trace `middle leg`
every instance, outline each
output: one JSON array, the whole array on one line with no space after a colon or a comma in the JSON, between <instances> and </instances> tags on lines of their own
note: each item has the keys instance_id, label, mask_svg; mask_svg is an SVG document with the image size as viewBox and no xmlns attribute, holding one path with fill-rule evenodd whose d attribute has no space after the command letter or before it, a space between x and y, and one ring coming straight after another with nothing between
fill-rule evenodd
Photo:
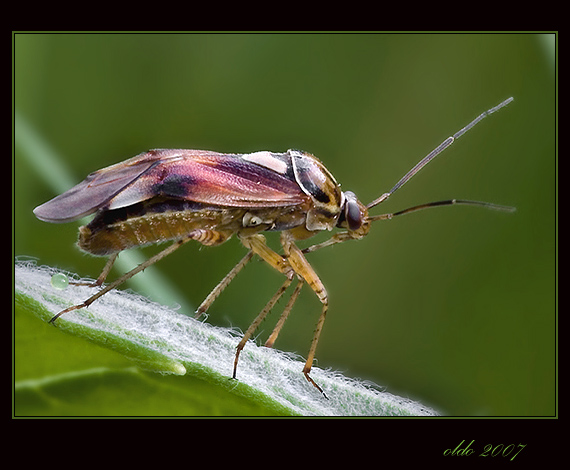
<instances>
[{"instance_id":1,"label":"middle leg","mask_svg":"<svg viewBox=\"0 0 570 470\"><path fill-rule=\"evenodd\" d=\"M317 323L303 372L307 380L313 385L326 397L321 387L311 378L310 373L320 335L325 321L328 308L328 296L325 288L318 276L299 248L294 244L294 240L291 234L283 232L281 236L281 240L287 260L296 273L306 281L317 296L322 304L322 310Z\"/></svg>"},{"instance_id":2,"label":"middle leg","mask_svg":"<svg viewBox=\"0 0 570 470\"><path fill-rule=\"evenodd\" d=\"M265 238L262 234L256 234L251 236L241 238L242 244L250 249L250 253L255 253L272 267L286 276L286 280L247 329L238 345L234 362L233 378L235 379L240 354L249 339L277 302L283 295L292 282L295 276L295 272L286 259L267 246ZM300 282L287 305L275 329L266 344L269 348L273 344L299 293L302 283Z\"/></svg>"},{"instance_id":3,"label":"middle leg","mask_svg":"<svg viewBox=\"0 0 570 470\"><path fill-rule=\"evenodd\" d=\"M250 249L245 257L239 262L234 267L218 284L210 293L197 309L196 311L195 318L197 319L205 313L214 301L236 276L245 266L252 258L254 253Z\"/></svg>"}]
</instances>

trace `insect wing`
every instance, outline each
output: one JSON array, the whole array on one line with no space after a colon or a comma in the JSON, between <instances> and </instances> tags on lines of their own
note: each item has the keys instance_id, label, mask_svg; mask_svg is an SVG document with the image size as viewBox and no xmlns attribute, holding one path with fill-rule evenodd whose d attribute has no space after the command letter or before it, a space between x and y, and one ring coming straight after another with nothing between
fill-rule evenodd
<instances>
[{"instance_id":1,"label":"insect wing","mask_svg":"<svg viewBox=\"0 0 570 470\"><path fill-rule=\"evenodd\" d=\"M257 208L287 206L300 204L307 200L306 196L293 178L244 159L240 156L193 150L179 150L179 157L162 161L146 171L131 184L110 201L109 208L112 209L126 206L155 196L192 201L210 205L249 208ZM280 156L284 154L274 154Z\"/></svg>"},{"instance_id":2,"label":"insect wing","mask_svg":"<svg viewBox=\"0 0 570 470\"><path fill-rule=\"evenodd\" d=\"M252 208L275 207L300 204L305 201L306 197L291 177L243 159L238 155L228 155L210 151L158 149L141 154L126 161L91 173L85 180L66 192L35 208L33 213L41 220L57 223L70 222L93 213L101 208L114 209L124 207L159 196L222 206Z\"/></svg>"},{"instance_id":3,"label":"insect wing","mask_svg":"<svg viewBox=\"0 0 570 470\"><path fill-rule=\"evenodd\" d=\"M63 223L73 221L93 213L98 209L106 205L113 197L159 161L160 157L147 152L121 163L107 167L92 173L83 181L69 190L34 209L34 214L41 220L56 223Z\"/></svg>"}]
</instances>

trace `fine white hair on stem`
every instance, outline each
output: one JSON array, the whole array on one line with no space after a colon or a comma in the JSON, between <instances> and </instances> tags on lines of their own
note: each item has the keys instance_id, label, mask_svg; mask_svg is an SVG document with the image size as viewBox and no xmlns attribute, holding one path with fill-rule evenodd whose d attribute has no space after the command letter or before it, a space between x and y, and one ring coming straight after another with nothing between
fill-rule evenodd
<instances>
[{"instance_id":1,"label":"fine white hair on stem","mask_svg":"<svg viewBox=\"0 0 570 470\"><path fill-rule=\"evenodd\" d=\"M271 403L272 408L287 414L337 416L435 416L437 412L419 403L384 392L365 382L346 377L337 372L313 367L312 374L327 393L328 401L302 375L303 362L293 354L258 346L252 341L248 342L243 352L237 381L229 380L239 335L232 329L216 327L187 316L135 294L117 290L113 290L86 309L70 312L58 320L57 327L70 333L87 338L123 353L146 369L165 374L177 374L196 373L207 380L251 399ZM29 310L46 322L63 307L79 303L91 294L93 289L83 286L71 286L61 291L51 285L51 277L59 271L53 268L36 266L35 261L16 261L15 268L15 298L17 304L27 305Z\"/></svg>"}]
</instances>

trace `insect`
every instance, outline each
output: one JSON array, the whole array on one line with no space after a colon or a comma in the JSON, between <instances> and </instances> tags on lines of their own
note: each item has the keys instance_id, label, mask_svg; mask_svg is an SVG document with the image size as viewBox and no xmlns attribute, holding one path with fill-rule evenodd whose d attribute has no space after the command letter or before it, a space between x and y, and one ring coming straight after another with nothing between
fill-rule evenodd
<instances>
[{"instance_id":1,"label":"insect","mask_svg":"<svg viewBox=\"0 0 570 470\"><path fill-rule=\"evenodd\" d=\"M367 235L373 222L436 206L467 204L507 211L515 209L484 202L454 199L427 203L389 214L369 215L369 210L386 200L440 153L483 119L511 102L511 97L480 115L465 127L444 141L401 178L392 189L366 205L362 204L353 192L341 190L334 177L315 156L296 150L279 153L262 151L246 154L226 154L209 151L164 149L152 150L90 174L85 180L66 192L35 208L33 213L41 220L54 223L70 222L94 213L91 223L79 228L79 248L93 255L110 257L96 282L76 284L101 288L119 252L130 248L171 240L172 244L97 292L82 303L62 310L49 321L53 324L62 314L85 307L139 272L192 240L207 246L219 245L235 235L248 250L246 255L217 285L197 309L195 317L200 317L247 263L256 255L285 276L285 281L248 328L237 347L233 370L235 379L240 353L256 329L294 281L296 286L265 346L272 347L304 284L308 285L317 296L322 306L303 371L304 377L325 396L323 389L309 376L328 309L327 290L304 255L319 249L350 240L360 239ZM301 250L294 242L311 237L322 230L342 229L325 241ZM281 254L268 247L263 232L280 231Z\"/></svg>"}]
</instances>

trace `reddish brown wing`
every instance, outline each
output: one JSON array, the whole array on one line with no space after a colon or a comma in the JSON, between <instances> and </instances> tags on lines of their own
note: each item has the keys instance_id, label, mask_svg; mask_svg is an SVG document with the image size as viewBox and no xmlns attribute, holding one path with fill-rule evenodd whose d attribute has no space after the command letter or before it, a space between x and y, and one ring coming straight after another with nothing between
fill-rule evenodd
<instances>
[{"instance_id":1,"label":"reddish brown wing","mask_svg":"<svg viewBox=\"0 0 570 470\"><path fill-rule=\"evenodd\" d=\"M61 223L73 221L90 214L107 204L109 200L128 185L134 181L143 173L157 163L158 157L153 158L152 151L132 158L124 162L99 170L88 175L84 181L60 195L34 209L34 214L40 219L48 222Z\"/></svg>"},{"instance_id":2,"label":"reddish brown wing","mask_svg":"<svg viewBox=\"0 0 570 470\"><path fill-rule=\"evenodd\" d=\"M307 197L293 179L256 164L243 160L238 156L198 150L179 150L162 149L146 152L121 163L102 169L91 174L82 182L61 195L36 208L33 213L41 220L59 223L72 221L90 214L101 208L114 209L131 205L158 196L180 199L221 206L252 208L275 207L301 204Z\"/></svg>"}]
</instances>

